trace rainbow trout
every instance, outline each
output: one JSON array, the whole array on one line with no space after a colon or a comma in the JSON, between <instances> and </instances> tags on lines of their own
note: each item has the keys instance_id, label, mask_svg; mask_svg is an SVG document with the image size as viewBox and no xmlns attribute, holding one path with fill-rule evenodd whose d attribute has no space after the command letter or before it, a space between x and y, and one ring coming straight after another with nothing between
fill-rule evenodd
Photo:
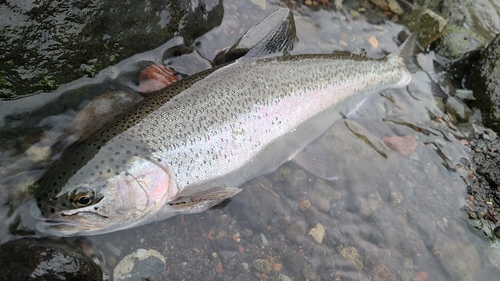
<instances>
[{"instance_id":1,"label":"rainbow trout","mask_svg":"<svg viewBox=\"0 0 500 281\"><path fill-rule=\"evenodd\" d=\"M305 146L321 135L336 121L341 118L340 112L349 112L369 94L390 87L405 87L410 83L415 69L414 50L416 35L412 34L395 52L380 60L344 53L329 55L302 55L260 59L242 59L179 81L145 100L129 112L85 142L67 150L58 162L50 167L35 192L37 207L32 208L32 213L39 218L38 229L51 235L64 236L100 234L130 228L177 215L201 212L240 192L238 187L248 180L273 171L286 161L293 160L306 169L324 178L331 177L322 165L324 156L304 151Z\"/></svg>"}]
</instances>

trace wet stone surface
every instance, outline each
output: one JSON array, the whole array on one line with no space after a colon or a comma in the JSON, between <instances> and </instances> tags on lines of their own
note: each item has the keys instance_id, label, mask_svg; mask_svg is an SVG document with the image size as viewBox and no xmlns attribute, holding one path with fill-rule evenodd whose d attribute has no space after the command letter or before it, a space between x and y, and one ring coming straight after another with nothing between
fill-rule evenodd
<instances>
[{"instance_id":1,"label":"wet stone surface","mask_svg":"<svg viewBox=\"0 0 500 281\"><path fill-rule=\"evenodd\" d=\"M3 51L0 57L0 98L12 98L37 92L54 90L60 85L85 76L92 77L103 69L137 53L155 48L174 36L183 36L189 43L220 23L223 14L222 1L176 1L122 2L93 0L84 2L78 1L62 2L44 1L34 2L24 5L12 3L1 3L3 19L0 23L0 47ZM38 44L31 44L32 38L39 38Z\"/></svg>"},{"instance_id":2,"label":"wet stone surface","mask_svg":"<svg viewBox=\"0 0 500 281\"><path fill-rule=\"evenodd\" d=\"M47 239L43 240L39 240L25 238L13 241L0 246L0 280L32 280L36 281L65 280L71 280L80 281L89 280L98 281L103 280L103 275L99 266L81 250L78 246L66 243L58 243Z\"/></svg>"},{"instance_id":3,"label":"wet stone surface","mask_svg":"<svg viewBox=\"0 0 500 281\"><path fill-rule=\"evenodd\" d=\"M500 50L500 36L498 36L489 43L487 48L482 51L479 59L474 62L470 71L465 77L465 86L469 89L473 91L476 100L472 102L472 106L480 108L484 124L498 133L500 130L500 77Z\"/></svg>"}]
</instances>

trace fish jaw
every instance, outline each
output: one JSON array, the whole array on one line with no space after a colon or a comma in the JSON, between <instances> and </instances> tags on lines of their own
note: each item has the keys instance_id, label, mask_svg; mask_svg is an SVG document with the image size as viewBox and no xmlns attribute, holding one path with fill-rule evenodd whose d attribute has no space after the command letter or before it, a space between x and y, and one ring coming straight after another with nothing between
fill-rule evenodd
<instances>
[{"instance_id":1,"label":"fish jaw","mask_svg":"<svg viewBox=\"0 0 500 281\"><path fill-rule=\"evenodd\" d=\"M33 215L41 221L36 225L39 231L55 236L70 236L103 234L133 227L150 222L156 214L165 204L178 196L179 189L170 174L170 170L159 162L138 157L132 161L126 172L106 178L95 179L91 181L79 182L75 179L69 182L57 196L58 205L56 211L40 216L40 210L31 211ZM83 186L88 187L98 199L92 204L82 207L77 207L70 199L75 190Z\"/></svg>"}]
</instances>

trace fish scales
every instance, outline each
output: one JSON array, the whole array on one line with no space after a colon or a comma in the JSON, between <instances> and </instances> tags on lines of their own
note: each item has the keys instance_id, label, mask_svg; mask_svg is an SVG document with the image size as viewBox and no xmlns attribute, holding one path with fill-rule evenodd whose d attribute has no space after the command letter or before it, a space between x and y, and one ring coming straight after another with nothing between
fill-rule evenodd
<instances>
[{"instance_id":1,"label":"fish scales","mask_svg":"<svg viewBox=\"0 0 500 281\"><path fill-rule=\"evenodd\" d=\"M290 156L283 158L279 144L292 142L286 138L299 138L301 143L287 148L293 150L298 150L325 131L328 126L341 117L340 113L327 111L334 105L358 92L366 92L398 83L406 79L401 65L369 60L337 59L313 57L301 60L270 60L259 62L247 61L239 62L218 70L210 75L204 80L197 83L145 118L131 129L129 137L140 139L141 143L156 151L152 153L152 157L165 160L174 172L177 183L182 187L208 185L238 186L250 177L273 170ZM299 128L300 124L314 117L328 119L316 128ZM279 162L265 165L258 159L270 154ZM241 171L234 171L235 167L242 167L248 175L241 177ZM245 166L252 160L256 161L255 167ZM224 180L231 173L235 175ZM216 89L207 93L206 89ZM353 103L360 101L355 99Z\"/></svg>"},{"instance_id":2,"label":"fish scales","mask_svg":"<svg viewBox=\"0 0 500 281\"><path fill-rule=\"evenodd\" d=\"M243 59L178 82L146 100L88 141L69 150L47 173L36 192L37 205L42 212L40 230L63 236L104 233L135 226L181 213L192 213L201 211L237 192L235 188L254 177L271 172L285 162L291 159L341 117L341 112L347 113L369 94L388 87L402 87L411 82L414 35L398 51L384 59L376 60L344 53L332 55L303 55L261 59Z\"/></svg>"}]
</instances>

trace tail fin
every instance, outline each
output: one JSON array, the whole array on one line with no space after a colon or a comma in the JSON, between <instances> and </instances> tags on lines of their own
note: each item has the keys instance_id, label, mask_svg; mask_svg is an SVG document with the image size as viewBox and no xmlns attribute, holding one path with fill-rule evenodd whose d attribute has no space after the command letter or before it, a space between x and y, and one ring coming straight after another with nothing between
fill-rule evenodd
<instances>
[{"instance_id":1,"label":"tail fin","mask_svg":"<svg viewBox=\"0 0 500 281\"><path fill-rule=\"evenodd\" d=\"M402 62L407 68L411 72L415 72L419 70L418 64L416 62L414 54L415 54L415 49L417 41L417 32L410 34L409 36L401 45L397 50L389 55L388 58L396 58Z\"/></svg>"}]
</instances>

